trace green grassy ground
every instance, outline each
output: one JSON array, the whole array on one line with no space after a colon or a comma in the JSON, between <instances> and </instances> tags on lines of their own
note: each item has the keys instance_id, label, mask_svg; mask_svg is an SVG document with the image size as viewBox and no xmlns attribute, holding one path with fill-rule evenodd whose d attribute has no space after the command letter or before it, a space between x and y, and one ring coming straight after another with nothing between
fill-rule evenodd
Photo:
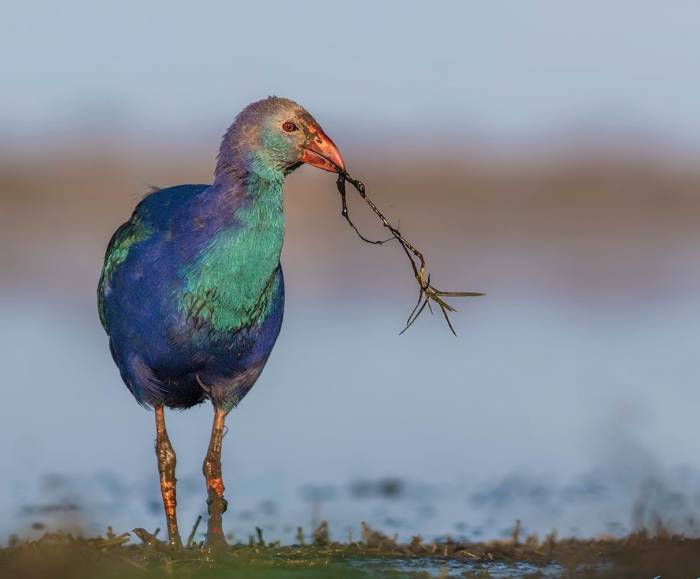
<instances>
[{"instance_id":1,"label":"green grassy ground","mask_svg":"<svg viewBox=\"0 0 700 579\"><path fill-rule=\"evenodd\" d=\"M550 535L543 542L531 536L522 541L516 536L512 540L487 543L426 543L417 537L407 544L399 544L389 537L365 527L362 541L345 544L329 542L325 532L316 532L313 545L283 546L256 541L213 552L196 543L176 552L143 531L86 539L64 534L48 534L35 541L14 541L7 547L0 549L0 577L18 579L120 579L127 577L150 579L173 578L196 578L213 579L239 577L248 579L408 577L577 577L601 579L692 578L700 576L700 541L661 533L653 537L643 531L623 539L559 540ZM137 544L132 541L139 536L142 542Z\"/></svg>"}]
</instances>

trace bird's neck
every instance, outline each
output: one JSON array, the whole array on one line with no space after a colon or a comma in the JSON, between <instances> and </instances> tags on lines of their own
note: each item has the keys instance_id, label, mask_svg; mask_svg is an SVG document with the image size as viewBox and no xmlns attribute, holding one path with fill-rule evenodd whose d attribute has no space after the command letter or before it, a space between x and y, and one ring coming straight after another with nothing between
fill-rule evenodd
<instances>
[{"instance_id":1,"label":"bird's neck","mask_svg":"<svg viewBox=\"0 0 700 579\"><path fill-rule=\"evenodd\" d=\"M210 241L195 263L186 269L184 294L203 300L208 304L207 314L216 330L227 330L256 323L266 315L270 305L269 297L277 290L277 274L284 235L284 220L282 191L284 175L277 178L273 175L249 174L243 179L239 173L217 174L214 184L205 194L203 206L209 212L230 212L231 218L228 225L212 233ZM183 301L183 309L188 305Z\"/></svg>"},{"instance_id":2,"label":"bird's neck","mask_svg":"<svg viewBox=\"0 0 700 579\"><path fill-rule=\"evenodd\" d=\"M237 237L244 237L250 240L245 246L250 246L247 251L241 255L250 261L251 266L263 260L273 261L275 268L279 261L284 235L284 224L283 193L284 174L276 171L242 171L217 173L211 189L211 193L219 210L229 212L233 218L231 226Z\"/></svg>"}]
</instances>

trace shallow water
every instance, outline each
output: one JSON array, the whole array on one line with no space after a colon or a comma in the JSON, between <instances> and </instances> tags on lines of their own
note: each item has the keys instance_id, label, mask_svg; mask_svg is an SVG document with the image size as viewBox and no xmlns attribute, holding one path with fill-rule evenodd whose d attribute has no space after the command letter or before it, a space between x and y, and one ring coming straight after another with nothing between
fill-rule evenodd
<instances>
[{"instance_id":1,"label":"shallow water","mask_svg":"<svg viewBox=\"0 0 700 579\"><path fill-rule=\"evenodd\" d=\"M543 566L520 562L508 563L477 563L459 560L448 560L444 561L428 558L417 558L415 559L399 559L391 561L383 560L365 560L353 562L351 566L367 572L373 577L393 576L397 573L426 573L433 577L446 576L466 576L465 574L489 573L485 576L499 579L518 578L532 574L539 573L538 577L562 577L563 570L560 566L552 564Z\"/></svg>"},{"instance_id":2,"label":"shallow water","mask_svg":"<svg viewBox=\"0 0 700 579\"><path fill-rule=\"evenodd\" d=\"M239 408L230 415L222 460L230 510L225 516L226 529L245 542L259 525L268 540L294 541L298 524L303 526L307 537L317 520L328 519L333 539L358 538L360 521L405 539L414 534L482 539L509 536L516 518L523 520L523 533L545 533L555 527L561 535L622 534L642 524L653 524L657 517L693 535L695 528L689 518L700 506L695 420L700 394L692 377L696 375L695 324L700 304L694 301L648 309L642 317L612 310L582 316L556 304L471 302L456 317L460 338L454 339L436 319L420 319L417 330L398 338L403 303L380 315L372 304L354 304L347 312L325 304L305 304L300 296L292 294L282 335L261 380ZM4 399L0 411L6 450L0 456L0 532L27 530L37 521L101 532L108 524L119 530L141 526L152 529L163 525L153 449L153 416L138 407L121 383L95 316L82 305L17 298L0 305L0 345L6 358ZM197 515L206 512L201 469L212 413L207 404L183 413L168 413L168 428L178 456L179 506L182 533L186 535Z\"/></svg>"}]
</instances>

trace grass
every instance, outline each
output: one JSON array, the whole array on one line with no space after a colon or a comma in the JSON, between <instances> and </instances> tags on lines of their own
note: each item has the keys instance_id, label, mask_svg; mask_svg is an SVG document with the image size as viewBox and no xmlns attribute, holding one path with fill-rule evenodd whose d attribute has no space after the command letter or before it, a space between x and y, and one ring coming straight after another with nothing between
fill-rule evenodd
<instances>
[{"instance_id":1,"label":"grass","mask_svg":"<svg viewBox=\"0 0 700 579\"><path fill-rule=\"evenodd\" d=\"M691 578L700 576L700 540L672 535L659 528L654 534L642 530L622 539L602 538L593 540L559 539L552 533L542 541L533 535L521 540L516 529L511 540L477 543L451 541L427 542L416 536L406 545L363 524L363 540L350 543L334 543L329 540L327 526L323 525L315 532L312 545L281 546L277 543L265 543L261 534L246 545L239 544L220 551L211 551L199 543L180 550L172 550L149 533L142 530L116 535L109 530L106 535L93 538L76 537L66 533L48 533L38 540L12 540L7 547L0 549L0 576L16 579L120 579L127 577L150 579L173 578L196 578L212 579L237 577L255 579L389 577L577 577L601 579L636 579L644 577ZM137 537L142 541L138 544L132 541Z\"/></svg>"}]
</instances>

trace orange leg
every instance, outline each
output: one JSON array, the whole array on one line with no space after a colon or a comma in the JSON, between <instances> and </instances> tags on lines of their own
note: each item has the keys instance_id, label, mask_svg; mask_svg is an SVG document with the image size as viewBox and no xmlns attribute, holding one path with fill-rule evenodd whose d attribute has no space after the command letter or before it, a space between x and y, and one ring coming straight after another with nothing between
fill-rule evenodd
<instances>
[{"instance_id":1,"label":"orange leg","mask_svg":"<svg viewBox=\"0 0 700 579\"><path fill-rule=\"evenodd\" d=\"M176 456L171 444L166 430L163 405L157 405L155 409L157 439L155 447L157 457L161 491L166 518L168 534L168 541L171 546L179 548L182 546L178 528L176 509L176 480L175 476Z\"/></svg>"},{"instance_id":2,"label":"orange leg","mask_svg":"<svg viewBox=\"0 0 700 579\"><path fill-rule=\"evenodd\" d=\"M215 407L215 412L210 441L207 454L203 464L203 471L206 481L208 497L207 503L209 515L207 535L207 544L212 546L225 545L226 541L222 528L222 515L227 509L227 502L223 497L224 489L221 470L221 450L224 431L226 411Z\"/></svg>"}]
</instances>

